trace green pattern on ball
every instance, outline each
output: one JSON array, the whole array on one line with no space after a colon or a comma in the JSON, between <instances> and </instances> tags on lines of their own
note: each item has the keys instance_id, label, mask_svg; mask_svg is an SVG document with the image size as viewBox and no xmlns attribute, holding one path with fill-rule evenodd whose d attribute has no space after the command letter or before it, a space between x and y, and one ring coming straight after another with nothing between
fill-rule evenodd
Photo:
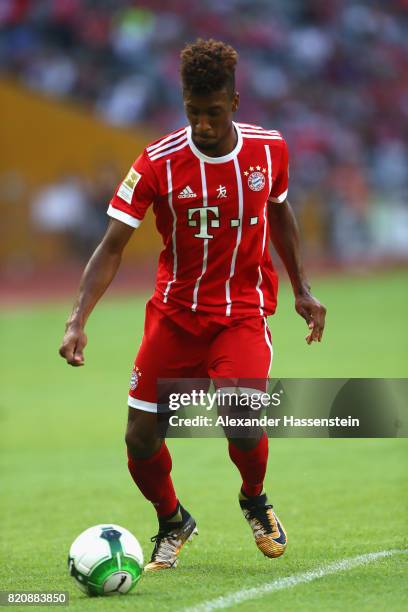
<instances>
[{"instance_id":1,"label":"green pattern on ball","mask_svg":"<svg viewBox=\"0 0 408 612\"><path fill-rule=\"evenodd\" d=\"M87 584L88 590L91 595L104 595L104 584L111 574L119 571L130 574L132 581L132 585L129 591L132 590L139 580L142 574L142 569L135 559L120 554L120 565L116 556L110 559L104 561L95 568L90 574L87 579Z\"/></svg>"}]
</instances>

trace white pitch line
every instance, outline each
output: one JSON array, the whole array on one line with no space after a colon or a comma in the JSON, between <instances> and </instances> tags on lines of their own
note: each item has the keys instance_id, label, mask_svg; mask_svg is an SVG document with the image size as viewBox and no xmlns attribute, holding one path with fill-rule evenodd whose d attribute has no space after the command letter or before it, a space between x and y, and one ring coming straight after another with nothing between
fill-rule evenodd
<instances>
[{"instance_id":1,"label":"white pitch line","mask_svg":"<svg viewBox=\"0 0 408 612\"><path fill-rule=\"evenodd\" d=\"M331 563L306 572L280 578L256 587L245 589L219 597L185 609L185 612L209 612L213 610L224 609L244 602L253 599L258 598L270 593L313 581L317 579L343 571L350 570L358 566L365 565L385 557L389 557L398 554L407 554L408 550L391 549L382 551L369 553Z\"/></svg>"}]
</instances>

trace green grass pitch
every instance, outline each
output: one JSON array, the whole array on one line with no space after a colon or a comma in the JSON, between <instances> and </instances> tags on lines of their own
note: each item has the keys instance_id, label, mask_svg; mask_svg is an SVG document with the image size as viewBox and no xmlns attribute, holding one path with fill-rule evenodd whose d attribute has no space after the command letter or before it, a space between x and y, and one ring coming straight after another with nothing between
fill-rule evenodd
<instances>
[{"instance_id":1,"label":"green grass pitch","mask_svg":"<svg viewBox=\"0 0 408 612\"><path fill-rule=\"evenodd\" d=\"M289 534L288 552L279 560L268 560L258 552L236 502L240 478L227 457L225 440L170 440L176 489L183 503L196 517L200 534L182 554L177 570L145 576L129 596L89 599L78 590L67 573L66 558L70 544L81 531L94 524L113 521L131 530L142 543L146 559L150 554L156 526L155 515L134 486L127 472L123 439L126 416L126 396L131 364L142 333L144 298L111 298L107 295L89 321L85 368L73 370L56 355L69 305L51 305L2 311L2 375L0 410L1 444L1 543L0 590L70 590L70 610L180 610L220 596L371 551L407 548L407 440L272 439L266 489ZM269 320L275 351L272 376L307 377L407 377L408 348L406 319L408 291L407 273L395 272L364 277L319 279L313 286L315 293L328 307L327 330L322 345L305 345L306 325L294 312L288 287L282 286L278 314ZM264 596L235 607L240 610L405 610L407 556L399 555Z\"/></svg>"}]
</instances>

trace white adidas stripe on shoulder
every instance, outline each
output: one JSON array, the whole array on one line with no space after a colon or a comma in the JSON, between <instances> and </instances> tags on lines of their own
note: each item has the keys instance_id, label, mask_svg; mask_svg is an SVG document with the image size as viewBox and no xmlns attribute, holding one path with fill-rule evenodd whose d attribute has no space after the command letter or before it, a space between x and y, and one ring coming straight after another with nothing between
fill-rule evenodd
<instances>
[{"instance_id":1,"label":"white adidas stripe on shoulder","mask_svg":"<svg viewBox=\"0 0 408 612\"><path fill-rule=\"evenodd\" d=\"M172 147L150 156L150 161L154 161L164 156L168 155L185 147L189 144L187 138L185 138L182 143L177 146L172 146Z\"/></svg>"},{"instance_id":2,"label":"white adidas stripe on shoulder","mask_svg":"<svg viewBox=\"0 0 408 612\"><path fill-rule=\"evenodd\" d=\"M148 154L150 158L151 158L160 152L169 149L174 146L183 142L187 137L185 133L178 138L174 140L172 140L158 147L153 151L149 153L148 151Z\"/></svg>"},{"instance_id":3,"label":"white adidas stripe on shoulder","mask_svg":"<svg viewBox=\"0 0 408 612\"><path fill-rule=\"evenodd\" d=\"M252 128L242 128L241 131L244 134L248 134L252 133L259 134L264 134L281 135L279 134L281 133L276 130L271 130Z\"/></svg>"},{"instance_id":4,"label":"white adidas stripe on shoulder","mask_svg":"<svg viewBox=\"0 0 408 612\"><path fill-rule=\"evenodd\" d=\"M283 138L278 130L268 130L262 127L248 124L238 124L243 138L252 138L266 140L268 139L273 140L283 140Z\"/></svg>"},{"instance_id":5,"label":"white adidas stripe on shoulder","mask_svg":"<svg viewBox=\"0 0 408 612\"><path fill-rule=\"evenodd\" d=\"M243 138L256 139L260 139L279 140L283 140L282 136L278 134L269 134L265 132L261 132L259 133L242 133Z\"/></svg>"},{"instance_id":6,"label":"white adidas stripe on shoulder","mask_svg":"<svg viewBox=\"0 0 408 612\"><path fill-rule=\"evenodd\" d=\"M265 129L260 126L246 123L240 123L240 122L236 124L241 128L245 129L246 128L261 129Z\"/></svg>"},{"instance_id":7,"label":"white adidas stripe on shoulder","mask_svg":"<svg viewBox=\"0 0 408 612\"><path fill-rule=\"evenodd\" d=\"M241 131L242 132L249 133L256 132L254 133L261 132L272 133L276 133L280 134L281 133L277 130L264 128L264 127L257 125L245 123L237 123Z\"/></svg>"},{"instance_id":8,"label":"white adidas stripe on shoulder","mask_svg":"<svg viewBox=\"0 0 408 612\"><path fill-rule=\"evenodd\" d=\"M146 148L146 150L148 153L157 149L166 143L175 139L180 136L184 133L185 135L186 131L186 127L174 133L167 136L156 143Z\"/></svg>"}]
</instances>

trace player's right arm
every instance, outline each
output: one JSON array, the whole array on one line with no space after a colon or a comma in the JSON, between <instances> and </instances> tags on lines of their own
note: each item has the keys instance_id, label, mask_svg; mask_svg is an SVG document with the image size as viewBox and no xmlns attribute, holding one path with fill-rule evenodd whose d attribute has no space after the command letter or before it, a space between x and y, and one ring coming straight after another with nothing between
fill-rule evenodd
<instances>
[{"instance_id":1,"label":"player's right arm","mask_svg":"<svg viewBox=\"0 0 408 612\"><path fill-rule=\"evenodd\" d=\"M87 265L82 276L78 295L71 314L66 324L65 334L59 351L60 355L72 366L84 366L84 356L83 352L87 342L87 338L84 330L86 322L93 309L112 281L119 267L123 251L135 228L115 219L111 219L107 230L102 240L94 252Z\"/></svg>"},{"instance_id":2,"label":"player's right arm","mask_svg":"<svg viewBox=\"0 0 408 612\"><path fill-rule=\"evenodd\" d=\"M71 315L66 324L66 329L62 344L59 351L61 356L72 366L82 366L84 362L83 352L87 342L87 338L84 330L86 322L96 304L111 283L119 267L123 251L135 228L139 227L149 206L155 199L158 192L157 180L151 166L146 149L134 163L125 178L118 186L107 211L111 220L105 235L86 266L82 277L78 296Z\"/></svg>"}]
</instances>

